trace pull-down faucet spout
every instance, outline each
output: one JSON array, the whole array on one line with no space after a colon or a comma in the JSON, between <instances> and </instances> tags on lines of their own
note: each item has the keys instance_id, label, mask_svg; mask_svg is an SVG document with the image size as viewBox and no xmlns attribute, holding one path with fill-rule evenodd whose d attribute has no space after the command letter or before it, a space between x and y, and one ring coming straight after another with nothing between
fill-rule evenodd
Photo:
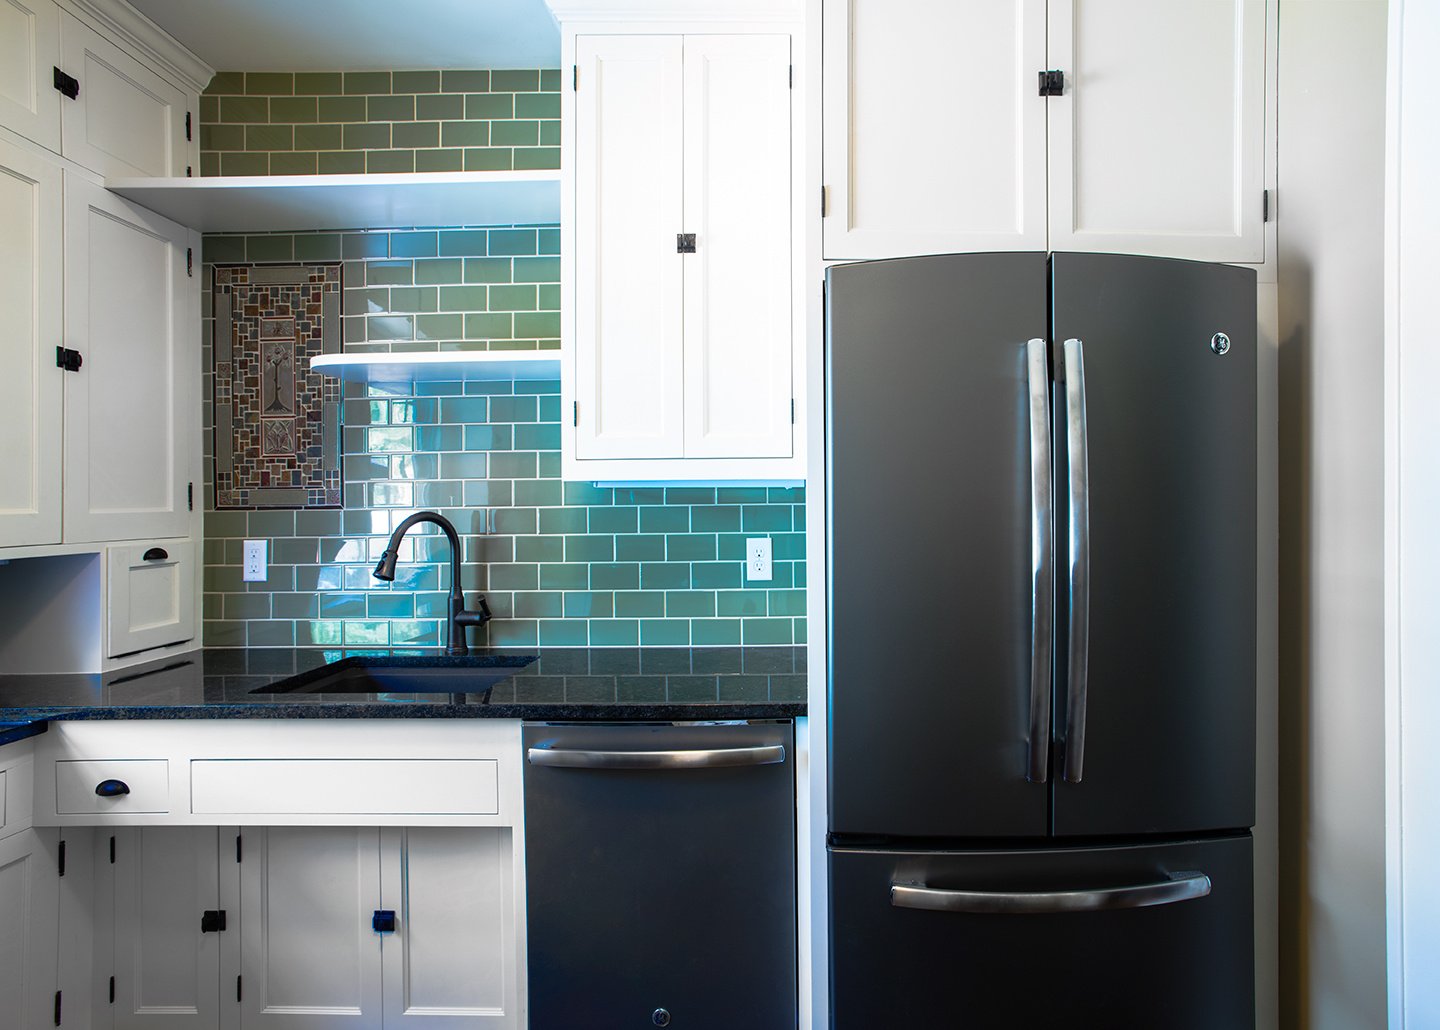
<instances>
[{"instance_id":1,"label":"pull-down faucet spout","mask_svg":"<svg viewBox=\"0 0 1440 1030\"><path fill-rule=\"evenodd\" d=\"M492 616L483 595L479 600L479 611L465 610L460 577L460 543L455 528L447 518L433 511L420 511L406 518L394 530L373 574L375 578L393 582L399 545L407 531L418 523L428 522L438 526L447 538L451 554L451 579L448 603L448 634L446 654L452 656L468 655L464 627L485 624Z\"/></svg>"}]
</instances>

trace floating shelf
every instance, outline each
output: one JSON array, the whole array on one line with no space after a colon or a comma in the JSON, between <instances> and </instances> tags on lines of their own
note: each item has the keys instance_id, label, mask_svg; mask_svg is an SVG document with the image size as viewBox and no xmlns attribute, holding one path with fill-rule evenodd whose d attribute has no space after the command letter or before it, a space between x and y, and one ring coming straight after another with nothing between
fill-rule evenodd
<instances>
[{"instance_id":1,"label":"floating shelf","mask_svg":"<svg viewBox=\"0 0 1440 1030\"><path fill-rule=\"evenodd\" d=\"M311 359L311 369L346 381L388 383L414 380L419 381L532 380L558 378L560 374L559 351L452 351L448 352L387 353L347 353L318 355Z\"/></svg>"},{"instance_id":2,"label":"floating shelf","mask_svg":"<svg viewBox=\"0 0 1440 1030\"><path fill-rule=\"evenodd\" d=\"M249 232L559 223L560 215L560 171L497 171L396 174L112 179L105 184L110 191L188 227L203 232Z\"/></svg>"}]
</instances>

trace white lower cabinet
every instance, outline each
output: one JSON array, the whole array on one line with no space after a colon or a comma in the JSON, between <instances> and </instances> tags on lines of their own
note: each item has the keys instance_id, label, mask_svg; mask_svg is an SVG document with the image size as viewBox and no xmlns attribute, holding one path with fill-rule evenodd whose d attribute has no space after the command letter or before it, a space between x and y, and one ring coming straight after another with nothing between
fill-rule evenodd
<instances>
[{"instance_id":1,"label":"white lower cabinet","mask_svg":"<svg viewBox=\"0 0 1440 1030\"><path fill-rule=\"evenodd\" d=\"M58 831L53 829L24 829L0 839L0 940L0 1024L20 1030L30 1030L57 1025L55 1010L58 910L58 876L57 867Z\"/></svg>"}]
</instances>

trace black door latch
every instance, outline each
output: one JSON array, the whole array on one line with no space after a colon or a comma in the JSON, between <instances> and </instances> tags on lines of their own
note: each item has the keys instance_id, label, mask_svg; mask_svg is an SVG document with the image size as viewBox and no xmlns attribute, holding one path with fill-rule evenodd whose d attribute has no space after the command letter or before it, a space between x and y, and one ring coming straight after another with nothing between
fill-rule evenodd
<instances>
[{"instance_id":1,"label":"black door latch","mask_svg":"<svg viewBox=\"0 0 1440 1030\"><path fill-rule=\"evenodd\" d=\"M226 931L226 910L206 910L202 913L201 928L201 933L221 932Z\"/></svg>"},{"instance_id":2,"label":"black door latch","mask_svg":"<svg viewBox=\"0 0 1440 1030\"><path fill-rule=\"evenodd\" d=\"M375 933L394 933L396 928L396 913L392 910L375 910L372 917L372 927Z\"/></svg>"},{"instance_id":3,"label":"black door latch","mask_svg":"<svg viewBox=\"0 0 1440 1030\"><path fill-rule=\"evenodd\" d=\"M80 88L80 83L78 79L67 74L57 67L53 67L54 76L53 80L54 88L70 99L77 99Z\"/></svg>"},{"instance_id":4,"label":"black door latch","mask_svg":"<svg viewBox=\"0 0 1440 1030\"><path fill-rule=\"evenodd\" d=\"M1060 70L1044 70L1039 73L1039 95L1043 97L1050 96L1062 96L1064 89L1064 73Z\"/></svg>"},{"instance_id":5,"label":"black door latch","mask_svg":"<svg viewBox=\"0 0 1440 1030\"><path fill-rule=\"evenodd\" d=\"M677 235L677 253L683 254L696 253L696 234L692 233L682 233Z\"/></svg>"},{"instance_id":6,"label":"black door latch","mask_svg":"<svg viewBox=\"0 0 1440 1030\"><path fill-rule=\"evenodd\" d=\"M77 351L59 346L56 346L56 366L68 372L78 372L82 366L83 360L81 354Z\"/></svg>"}]
</instances>

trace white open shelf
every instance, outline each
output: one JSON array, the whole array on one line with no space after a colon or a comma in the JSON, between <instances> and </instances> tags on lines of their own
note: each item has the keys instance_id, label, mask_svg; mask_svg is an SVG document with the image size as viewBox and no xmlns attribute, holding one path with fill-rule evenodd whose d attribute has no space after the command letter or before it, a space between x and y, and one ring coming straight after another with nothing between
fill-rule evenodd
<instances>
[{"instance_id":1,"label":"white open shelf","mask_svg":"<svg viewBox=\"0 0 1440 1030\"><path fill-rule=\"evenodd\" d=\"M558 378L560 374L560 356L558 351L455 351L449 352L388 353L346 353L318 355L311 359L311 369L347 381L385 383L411 381L532 380Z\"/></svg>"},{"instance_id":2,"label":"white open shelf","mask_svg":"<svg viewBox=\"0 0 1440 1030\"><path fill-rule=\"evenodd\" d=\"M292 176L133 178L108 180L108 190L188 227L203 232L249 232L559 223L560 217L560 174L557 170Z\"/></svg>"}]
</instances>

